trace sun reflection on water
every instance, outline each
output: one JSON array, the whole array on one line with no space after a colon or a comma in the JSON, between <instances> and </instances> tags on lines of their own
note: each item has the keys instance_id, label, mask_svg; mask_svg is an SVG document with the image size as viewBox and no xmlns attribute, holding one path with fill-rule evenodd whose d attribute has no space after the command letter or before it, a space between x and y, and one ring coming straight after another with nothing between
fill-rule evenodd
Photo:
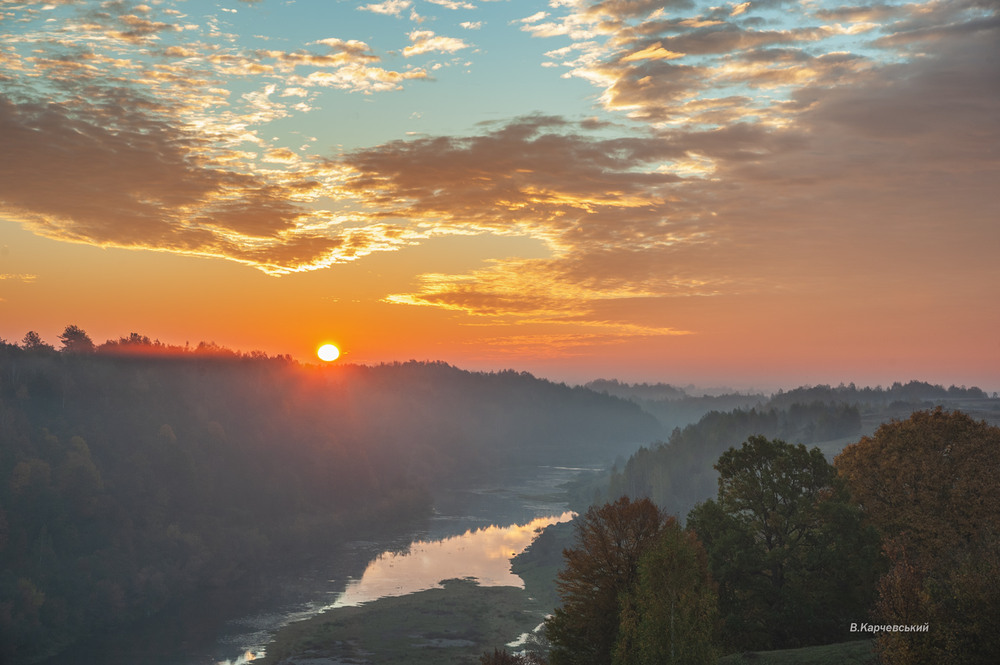
<instances>
[{"instance_id":1,"label":"sun reflection on water","mask_svg":"<svg viewBox=\"0 0 1000 665\"><path fill-rule=\"evenodd\" d=\"M399 596L440 586L439 582L446 579L473 577L483 586L508 586L524 588L523 580L510 571L510 559L525 549L537 535L537 531L551 524L571 520L575 513L565 512L559 515L538 518L526 524L503 527L494 526L468 531L463 534L436 541L414 541L404 553L386 552L370 563L360 579L352 579L331 607L352 606L389 596Z\"/></svg>"}]
</instances>

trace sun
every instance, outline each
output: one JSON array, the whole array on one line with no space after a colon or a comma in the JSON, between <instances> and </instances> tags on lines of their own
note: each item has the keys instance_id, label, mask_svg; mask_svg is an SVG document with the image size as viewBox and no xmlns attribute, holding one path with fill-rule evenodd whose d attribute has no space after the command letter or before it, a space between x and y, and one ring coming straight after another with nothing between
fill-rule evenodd
<instances>
[{"instance_id":1,"label":"sun","mask_svg":"<svg viewBox=\"0 0 1000 665\"><path fill-rule=\"evenodd\" d=\"M318 348L317 355L320 359L326 362L330 362L336 360L340 355L340 350L334 344L324 344Z\"/></svg>"}]
</instances>

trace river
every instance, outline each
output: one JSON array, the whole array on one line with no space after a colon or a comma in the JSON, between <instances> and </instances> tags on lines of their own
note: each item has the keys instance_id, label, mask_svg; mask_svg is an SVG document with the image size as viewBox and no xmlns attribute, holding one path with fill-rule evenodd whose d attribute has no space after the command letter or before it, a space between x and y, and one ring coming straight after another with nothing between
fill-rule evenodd
<instances>
[{"instance_id":1,"label":"river","mask_svg":"<svg viewBox=\"0 0 1000 665\"><path fill-rule=\"evenodd\" d=\"M568 506L556 487L590 468L533 467L520 474L516 483L468 490L441 491L434 497L434 515L419 527L394 537L373 541L351 541L306 566L250 580L240 585L208 591L155 615L150 620L129 626L127 630L87 640L59 656L45 661L44 665L238 665L254 660L277 629L292 621L308 617L333 607L357 604L382 597L416 592L436 585L442 578L475 577L484 585L524 586L520 579L509 572L509 558L532 542L536 527L569 519Z\"/></svg>"}]
</instances>

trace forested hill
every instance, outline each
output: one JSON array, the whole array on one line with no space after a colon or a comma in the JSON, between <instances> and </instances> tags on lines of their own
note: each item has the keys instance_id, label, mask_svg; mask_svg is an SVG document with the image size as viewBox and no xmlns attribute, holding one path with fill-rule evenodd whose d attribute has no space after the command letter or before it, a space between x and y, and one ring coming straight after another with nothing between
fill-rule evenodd
<instances>
[{"instance_id":1,"label":"forested hill","mask_svg":"<svg viewBox=\"0 0 1000 665\"><path fill-rule=\"evenodd\" d=\"M974 410L984 405L990 408L991 396L978 387L955 386L945 387L915 380L906 383L896 382L887 387L859 387L854 384L804 386L768 395L758 391L745 392L721 392L717 389L714 394L700 394L692 385L683 388L667 384L628 384L614 380L600 379L584 384L594 391L630 400L642 406L644 410L657 417L665 428L682 427L696 423L705 415L711 412L747 411L753 409L786 409L797 404L845 404L858 407L862 413L866 431L873 431L887 413L904 419L911 411L939 404L947 404L967 410ZM992 393L992 400L996 399L998 394Z\"/></svg>"},{"instance_id":2,"label":"forested hill","mask_svg":"<svg viewBox=\"0 0 1000 665\"><path fill-rule=\"evenodd\" d=\"M945 387L917 381L895 383L888 388L859 388L854 385L804 387L779 392L756 407L707 411L697 422L674 428L666 442L642 448L614 471L605 498L612 500L624 494L637 498L649 497L668 512L684 517L696 504L713 496L717 490L718 473L713 467L721 454L731 447L738 447L751 436L757 435L818 447L830 460L846 445L874 432L880 425L893 419L905 419L915 411L940 406L961 410L973 417L1000 425L1000 400L978 388ZM693 413L691 404L682 395L662 404L679 404ZM702 407L719 398L707 397L692 403ZM642 405L661 416L665 411L640 400ZM724 397L741 398L738 394Z\"/></svg>"},{"instance_id":3,"label":"forested hill","mask_svg":"<svg viewBox=\"0 0 1000 665\"><path fill-rule=\"evenodd\" d=\"M579 464L604 462L662 435L657 422L631 402L513 372L471 373L438 363L319 367L299 365L285 358L186 355L153 357L29 349L0 345L0 662L29 662L54 646L64 647L91 629L151 613L198 586L229 583L247 572L372 528L392 528L392 521L410 519L428 510L426 488L461 484L484 473L502 474L521 464Z\"/></svg>"}]
</instances>

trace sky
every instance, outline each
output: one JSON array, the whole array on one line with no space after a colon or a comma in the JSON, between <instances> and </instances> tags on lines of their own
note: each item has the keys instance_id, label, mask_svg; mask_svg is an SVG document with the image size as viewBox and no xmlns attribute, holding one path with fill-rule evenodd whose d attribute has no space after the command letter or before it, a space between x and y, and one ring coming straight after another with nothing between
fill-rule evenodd
<instances>
[{"instance_id":1,"label":"sky","mask_svg":"<svg viewBox=\"0 0 1000 665\"><path fill-rule=\"evenodd\" d=\"M344 363L440 360L471 370L517 369L570 384L597 378L743 388L919 380L1000 389L1000 2L955 0L853 4L827 0L724 2L693 0L388 0L374 3L316 0L89 2L0 0L0 338L16 343L31 329L54 346L66 325L79 325L98 343L134 332L174 345L209 343L312 361L321 342L339 345Z\"/></svg>"}]
</instances>

